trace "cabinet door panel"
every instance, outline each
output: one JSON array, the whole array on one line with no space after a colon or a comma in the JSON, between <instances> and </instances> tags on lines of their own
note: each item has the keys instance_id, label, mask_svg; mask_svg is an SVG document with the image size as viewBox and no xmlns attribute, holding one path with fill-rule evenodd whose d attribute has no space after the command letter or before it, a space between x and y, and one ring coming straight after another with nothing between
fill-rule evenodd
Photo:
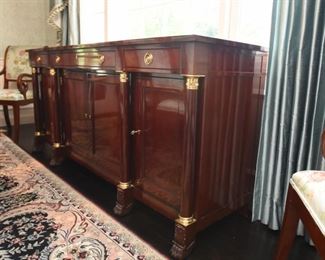
<instances>
[{"instance_id":1,"label":"cabinet door panel","mask_svg":"<svg viewBox=\"0 0 325 260\"><path fill-rule=\"evenodd\" d=\"M182 167L182 155L184 124L184 96L183 79L144 78L138 77L135 81L135 118L134 125L136 130L141 130L140 134L134 135L136 160L135 161L137 189L148 194L165 203L171 208L178 210L180 202L180 191Z\"/></svg>"},{"instance_id":2,"label":"cabinet door panel","mask_svg":"<svg viewBox=\"0 0 325 260\"><path fill-rule=\"evenodd\" d=\"M76 153L83 156L88 156L92 154L93 147L92 124L91 117L92 113L91 100L92 95L90 86L85 79L85 75L80 74L76 73L68 73L64 78L64 88L68 93L68 101L69 119L67 123L70 129L68 139L70 143L71 147L71 152Z\"/></svg>"},{"instance_id":3,"label":"cabinet door panel","mask_svg":"<svg viewBox=\"0 0 325 260\"><path fill-rule=\"evenodd\" d=\"M121 146L121 123L119 103L119 91L120 85L119 80L119 76L113 75L105 75L103 78L92 74L91 79L93 90L94 110L94 162L97 166L105 169L107 174L109 174L108 178L112 178L117 181L119 176L120 170Z\"/></svg>"}]
</instances>

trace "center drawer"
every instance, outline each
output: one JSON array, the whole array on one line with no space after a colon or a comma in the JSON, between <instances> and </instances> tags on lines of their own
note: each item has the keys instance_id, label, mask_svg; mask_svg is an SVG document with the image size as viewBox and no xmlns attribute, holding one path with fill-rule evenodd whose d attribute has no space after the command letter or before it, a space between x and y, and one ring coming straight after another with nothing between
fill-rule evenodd
<instances>
[{"instance_id":1,"label":"center drawer","mask_svg":"<svg viewBox=\"0 0 325 260\"><path fill-rule=\"evenodd\" d=\"M108 68L115 69L116 62L115 49L110 51L98 52L82 52L60 53L54 53L50 54L50 63L54 67L80 67L85 68L89 67L102 68Z\"/></svg>"}]
</instances>

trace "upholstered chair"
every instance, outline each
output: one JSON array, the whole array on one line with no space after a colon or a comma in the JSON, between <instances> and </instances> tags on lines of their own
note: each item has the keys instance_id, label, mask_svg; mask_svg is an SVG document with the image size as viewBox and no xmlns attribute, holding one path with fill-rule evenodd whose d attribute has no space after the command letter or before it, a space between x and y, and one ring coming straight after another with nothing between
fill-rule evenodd
<instances>
[{"instance_id":1,"label":"upholstered chair","mask_svg":"<svg viewBox=\"0 0 325 260\"><path fill-rule=\"evenodd\" d=\"M0 72L0 75L4 75L4 85L3 89L0 89L0 103L3 107L5 121L9 131L11 131L11 125L8 110L8 106L12 106L13 108L14 127L13 132L13 139L17 144L19 140L20 112L20 106L24 106L33 103L33 99L32 84L31 85L32 78L31 74L32 70L29 64L28 52L27 54L26 49L35 48L31 46L8 46L5 51L4 60L4 64L3 68Z\"/></svg>"},{"instance_id":2,"label":"upholstered chair","mask_svg":"<svg viewBox=\"0 0 325 260\"><path fill-rule=\"evenodd\" d=\"M308 170L306 171L301 171L294 174L290 180L283 223L279 241L275 257L276 260L287 259L295 238L299 219L302 221L323 260L325 257L325 171L316 171ZM325 158L325 130L322 137L322 143L323 155Z\"/></svg>"}]
</instances>

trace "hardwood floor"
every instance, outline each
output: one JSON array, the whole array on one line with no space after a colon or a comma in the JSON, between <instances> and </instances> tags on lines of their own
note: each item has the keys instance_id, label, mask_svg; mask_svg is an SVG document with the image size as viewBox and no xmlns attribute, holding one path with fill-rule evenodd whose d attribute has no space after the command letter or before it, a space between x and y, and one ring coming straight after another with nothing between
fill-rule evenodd
<instances>
[{"instance_id":1,"label":"hardwood floor","mask_svg":"<svg viewBox=\"0 0 325 260\"><path fill-rule=\"evenodd\" d=\"M40 161L80 192L98 205L148 243L167 256L171 245L170 242L173 236L173 222L140 203L135 203L134 208L129 215L121 218L113 216L113 208L115 204L116 194L115 187L104 181L76 163L67 159L60 167L49 167L48 160L44 154L33 154L34 157ZM198 235L196 245L191 256L187 259L193 260L200 259L230 260L235 259L263 260L272 259L275 246L278 238L279 232L270 230L264 225L257 222L253 223L247 218L239 214L232 214L211 226ZM290 259L305 260L312 260L321 259L313 247L309 246L302 237L297 237L291 254ZM32 149L33 139L33 125L22 125L21 129L20 146L25 150L30 153Z\"/></svg>"}]
</instances>

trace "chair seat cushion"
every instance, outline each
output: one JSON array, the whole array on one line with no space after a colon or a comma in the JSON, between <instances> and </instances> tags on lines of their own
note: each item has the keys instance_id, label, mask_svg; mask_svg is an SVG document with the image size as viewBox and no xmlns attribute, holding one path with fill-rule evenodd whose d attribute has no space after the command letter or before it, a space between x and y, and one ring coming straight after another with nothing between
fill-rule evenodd
<instances>
[{"instance_id":1,"label":"chair seat cushion","mask_svg":"<svg viewBox=\"0 0 325 260\"><path fill-rule=\"evenodd\" d=\"M309 171L301 171L294 174L291 178L290 183L297 193L303 202L309 212L317 224L323 234L325 235L325 171L313 171L307 170Z\"/></svg>"},{"instance_id":2,"label":"chair seat cushion","mask_svg":"<svg viewBox=\"0 0 325 260\"><path fill-rule=\"evenodd\" d=\"M22 95L18 89L0 89L0 100L4 100L15 101L24 100L24 96ZM26 93L26 99L33 99L33 92L30 90L29 89Z\"/></svg>"}]
</instances>

